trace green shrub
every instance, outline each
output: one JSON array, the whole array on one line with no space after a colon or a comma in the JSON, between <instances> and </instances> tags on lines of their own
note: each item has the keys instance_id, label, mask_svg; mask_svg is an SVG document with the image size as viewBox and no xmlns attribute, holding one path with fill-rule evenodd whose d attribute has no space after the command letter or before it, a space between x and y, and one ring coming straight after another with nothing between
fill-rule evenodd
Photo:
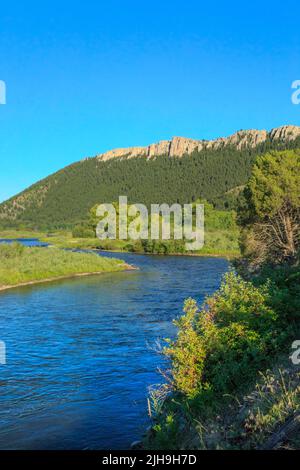
<instances>
[{"instance_id":1,"label":"green shrub","mask_svg":"<svg viewBox=\"0 0 300 470\"><path fill-rule=\"evenodd\" d=\"M73 228L72 232L73 238L95 238L95 233L93 229L88 227L84 225L77 225Z\"/></svg>"},{"instance_id":2,"label":"green shrub","mask_svg":"<svg viewBox=\"0 0 300 470\"><path fill-rule=\"evenodd\" d=\"M185 315L174 323L178 328L178 334L175 341L167 340L168 344L164 351L167 356L172 360L172 376L174 388L189 398L211 394L229 393L249 380L265 362L267 356L275 346L274 334L277 318L276 313L270 306L269 284L259 287L254 287L252 283L244 281L241 277L229 272L225 277L220 289L213 296L208 299L200 311L195 301L189 298L185 303L184 309Z\"/></svg>"},{"instance_id":3,"label":"green shrub","mask_svg":"<svg viewBox=\"0 0 300 470\"><path fill-rule=\"evenodd\" d=\"M277 324L278 326L276 335L278 344L280 342L283 346L288 343L293 335L300 330L299 322L300 318L300 311L299 307L300 303L300 268L287 265L283 265L275 268L265 267L258 277L253 280L254 285L263 285L266 281L269 282L270 297L270 305L278 313L278 319Z\"/></svg>"}]
</instances>

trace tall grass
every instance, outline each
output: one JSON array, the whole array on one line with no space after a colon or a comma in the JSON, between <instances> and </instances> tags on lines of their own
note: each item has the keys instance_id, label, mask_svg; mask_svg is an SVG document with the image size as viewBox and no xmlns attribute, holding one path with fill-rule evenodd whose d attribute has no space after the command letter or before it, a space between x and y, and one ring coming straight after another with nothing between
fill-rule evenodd
<instances>
[{"instance_id":1,"label":"tall grass","mask_svg":"<svg viewBox=\"0 0 300 470\"><path fill-rule=\"evenodd\" d=\"M123 261L101 257L92 253L79 253L52 248L31 248L25 247L18 243L11 244L0 244L0 287L35 281L64 276L87 273L109 272L118 271L125 269L126 265Z\"/></svg>"}]
</instances>

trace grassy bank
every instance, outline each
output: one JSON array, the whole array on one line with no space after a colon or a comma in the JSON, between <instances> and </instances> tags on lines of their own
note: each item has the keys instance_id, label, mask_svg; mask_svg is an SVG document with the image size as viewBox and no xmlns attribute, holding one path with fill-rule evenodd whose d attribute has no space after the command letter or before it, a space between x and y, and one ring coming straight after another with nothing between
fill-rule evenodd
<instances>
[{"instance_id":1,"label":"grassy bank","mask_svg":"<svg viewBox=\"0 0 300 470\"><path fill-rule=\"evenodd\" d=\"M28 248L16 243L10 245L6 244L0 245L0 289L10 286L14 286L29 283L91 273L100 273L120 271L124 270L129 267L123 261L101 257L95 254L83 253L77 253L61 250L57 248L42 249L40 248Z\"/></svg>"},{"instance_id":2,"label":"grassy bank","mask_svg":"<svg viewBox=\"0 0 300 470\"><path fill-rule=\"evenodd\" d=\"M46 232L40 231L36 231L29 229L23 228L25 229L6 229L0 230L0 239L24 239L39 238L47 236Z\"/></svg>"},{"instance_id":3,"label":"grassy bank","mask_svg":"<svg viewBox=\"0 0 300 470\"><path fill-rule=\"evenodd\" d=\"M144 447L149 449L214 450L274 450L278 449L295 450L300 448L300 366L294 366L284 358L278 361L272 368L258 374L257 380L250 385L244 393L237 394L231 401L204 416L180 405L180 402L170 401L164 405L154 426L144 439Z\"/></svg>"},{"instance_id":4,"label":"grassy bank","mask_svg":"<svg viewBox=\"0 0 300 470\"><path fill-rule=\"evenodd\" d=\"M155 254L165 255L180 254L191 254L201 256L216 256L232 258L238 257L240 254L238 242L238 235L236 232L222 231L214 231L205 233L206 237L204 247L198 251L188 252L185 250L184 243L175 243L171 241L163 241L159 240L154 243L148 244L142 241L106 240L100 240L97 238L74 238L68 233L51 236L42 236L41 240L55 246L63 248L94 249L98 249L110 251Z\"/></svg>"},{"instance_id":5,"label":"grassy bank","mask_svg":"<svg viewBox=\"0 0 300 470\"><path fill-rule=\"evenodd\" d=\"M69 232L54 234L50 236L41 236L41 240L57 247L66 248L99 249L120 252L126 252L169 255L167 254L188 254L185 249L183 242L175 244L173 241L163 241L159 240L154 243L146 243L142 241L106 240L100 240L97 238L79 238L73 237ZM202 256L221 256L233 258L239 256L238 233L234 231L210 231L205 233L205 243L203 249L189 253Z\"/></svg>"},{"instance_id":6,"label":"grassy bank","mask_svg":"<svg viewBox=\"0 0 300 470\"><path fill-rule=\"evenodd\" d=\"M169 254L189 254L185 250L183 242L175 244L171 241L163 241L159 240L154 243L147 243L139 241L109 240L100 240L96 237L90 238L74 237L71 232L63 231L48 233L43 232L7 230L0 232L0 238L12 239L21 238L36 238L53 246L60 248L83 249L100 249L109 251L124 252L129 252L166 255ZM204 246L201 250L191 252L190 254L202 256L216 256L232 258L238 257L240 254L238 239L239 233L236 229L220 230L207 230L205 233L205 242Z\"/></svg>"}]
</instances>

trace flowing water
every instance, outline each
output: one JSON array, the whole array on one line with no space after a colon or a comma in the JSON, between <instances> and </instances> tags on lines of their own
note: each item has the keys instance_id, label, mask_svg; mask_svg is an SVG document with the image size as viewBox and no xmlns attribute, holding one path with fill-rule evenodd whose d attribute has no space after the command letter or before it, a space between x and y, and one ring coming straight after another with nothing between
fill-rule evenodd
<instances>
[{"instance_id":1,"label":"flowing water","mask_svg":"<svg viewBox=\"0 0 300 470\"><path fill-rule=\"evenodd\" d=\"M0 294L0 339L6 343L6 365L0 365L0 449L127 449L132 441L139 439L149 424L147 414L147 400L148 387L163 381L156 368L163 365L163 358L154 351L156 339L173 336L175 332L172 319L180 315L184 299L190 296L201 302L205 296L218 288L222 274L228 270L228 263L225 259L181 256L152 256L128 254L109 254L104 255L121 258L140 268L134 271L79 278L15 289Z\"/></svg>"}]
</instances>

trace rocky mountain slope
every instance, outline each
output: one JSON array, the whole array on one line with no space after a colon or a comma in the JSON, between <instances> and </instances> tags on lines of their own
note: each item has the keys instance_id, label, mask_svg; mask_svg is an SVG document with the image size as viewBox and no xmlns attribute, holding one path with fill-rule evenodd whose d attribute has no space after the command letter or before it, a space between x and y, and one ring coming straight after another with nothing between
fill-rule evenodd
<instances>
[{"instance_id":1,"label":"rocky mountain slope","mask_svg":"<svg viewBox=\"0 0 300 470\"><path fill-rule=\"evenodd\" d=\"M226 138L220 138L213 140L197 140L181 137L174 137L170 140L166 140L144 147L133 147L116 149L97 155L98 160L106 161L115 158L129 158L140 157L152 158L162 155L166 155L170 157L181 157L185 155L204 150L218 150L228 146L235 146L238 150L246 147L253 148L269 140L272 141L280 140L286 142L294 140L300 136L300 127L288 125L273 129L269 132L265 130L241 130Z\"/></svg>"},{"instance_id":2,"label":"rocky mountain slope","mask_svg":"<svg viewBox=\"0 0 300 470\"><path fill-rule=\"evenodd\" d=\"M240 131L227 138L220 138L212 141L198 140L176 137L170 140L147 146L113 150L91 158L87 158L68 166L38 182L0 205L0 227L26 226L45 229L70 227L85 220L89 209L96 203L118 201L119 195L127 195L130 203L140 202L149 206L153 203L187 203L200 198L206 199L221 209L235 207L243 186L248 180L253 163L257 155L272 150L300 147L300 127L292 126L284 126L267 132L254 130Z\"/></svg>"}]
</instances>

